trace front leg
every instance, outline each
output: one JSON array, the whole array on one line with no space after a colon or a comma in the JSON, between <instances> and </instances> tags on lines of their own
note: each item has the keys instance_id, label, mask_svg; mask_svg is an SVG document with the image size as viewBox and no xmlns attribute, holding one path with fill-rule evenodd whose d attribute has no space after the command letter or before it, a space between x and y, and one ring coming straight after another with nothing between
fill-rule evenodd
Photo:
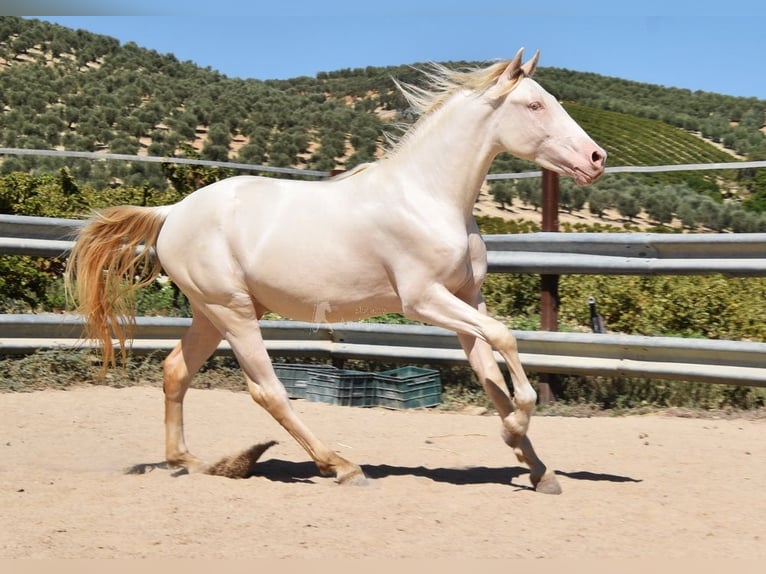
<instances>
[{"instance_id":1,"label":"front leg","mask_svg":"<svg viewBox=\"0 0 766 574\"><path fill-rule=\"evenodd\" d=\"M472 306L449 291L442 285L433 283L430 287L417 291L410 297L402 299L405 315L410 318L446 328L460 334L475 338L486 343L492 348L496 349L504 358L511 374L514 392L514 400L516 407L514 422L510 424L512 433L521 436L525 434L538 396L526 377L518 356L516 339L502 323L480 312L476 306Z\"/></svg>"},{"instance_id":2,"label":"front leg","mask_svg":"<svg viewBox=\"0 0 766 574\"><path fill-rule=\"evenodd\" d=\"M502 438L513 449L516 456L519 461L528 465L530 469L530 480L537 491L549 494L561 494L561 488L553 471L548 469L538 456L534 449L527 433L521 436L515 431L518 426L506 383L501 371L496 362L491 346L486 342L475 337L463 334L458 334L458 338L477 377L485 392L492 401L502 421Z\"/></svg>"},{"instance_id":3,"label":"front leg","mask_svg":"<svg viewBox=\"0 0 766 574\"><path fill-rule=\"evenodd\" d=\"M480 295L474 295L475 305L468 304L441 285L434 284L411 298L403 299L403 307L408 317L453 330L457 333L470 363L483 387L497 408L503 423L503 438L513 449L520 461L530 464L531 478L536 490L547 493L561 493L560 487L554 473L548 470L536 454L527 435L530 419L535 407L537 395L529 382L523 369L518 355L516 339L504 325L486 314L486 308ZM512 401L503 376L494 358L493 347L498 350L505 360L511 374L514 392Z\"/></svg>"}]
</instances>

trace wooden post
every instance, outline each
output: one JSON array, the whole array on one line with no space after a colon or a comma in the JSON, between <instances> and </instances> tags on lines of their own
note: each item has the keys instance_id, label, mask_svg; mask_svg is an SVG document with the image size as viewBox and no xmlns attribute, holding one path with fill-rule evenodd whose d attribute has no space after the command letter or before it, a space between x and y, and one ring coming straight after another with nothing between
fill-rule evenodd
<instances>
[{"instance_id":1,"label":"wooden post","mask_svg":"<svg viewBox=\"0 0 766 574\"><path fill-rule=\"evenodd\" d=\"M559 174L543 168L542 175L542 231L547 232L559 232ZM559 275L541 274L541 329L545 331L558 331L558 295ZM550 374L543 377L539 386L539 404L549 404L555 401L555 392L558 386L555 375Z\"/></svg>"},{"instance_id":2,"label":"wooden post","mask_svg":"<svg viewBox=\"0 0 766 574\"><path fill-rule=\"evenodd\" d=\"M559 232L559 220L558 216L559 206L559 179L557 173L544 169L542 180L542 231L547 232ZM541 326L544 331L558 331L557 309L558 305L558 275L541 275Z\"/></svg>"}]
</instances>

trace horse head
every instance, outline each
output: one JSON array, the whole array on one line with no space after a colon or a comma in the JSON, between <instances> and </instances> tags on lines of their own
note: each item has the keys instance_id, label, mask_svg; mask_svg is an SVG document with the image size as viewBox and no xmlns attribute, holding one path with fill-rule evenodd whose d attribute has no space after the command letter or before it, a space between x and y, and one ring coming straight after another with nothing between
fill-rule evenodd
<instances>
[{"instance_id":1,"label":"horse head","mask_svg":"<svg viewBox=\"0 0 766 574\"><path fill-rule=\"evenodd\" d=\"M569 115L560 103L531 77L537 66L539 51L526 63L522 63L523 48L507 65L492 86L485 93L495 110L497 131L496 136L498 147L518 157L531 160L542 167L572 178L580 185L592 184L603 175L607 155Z\"/></svg>"}]
</instances>

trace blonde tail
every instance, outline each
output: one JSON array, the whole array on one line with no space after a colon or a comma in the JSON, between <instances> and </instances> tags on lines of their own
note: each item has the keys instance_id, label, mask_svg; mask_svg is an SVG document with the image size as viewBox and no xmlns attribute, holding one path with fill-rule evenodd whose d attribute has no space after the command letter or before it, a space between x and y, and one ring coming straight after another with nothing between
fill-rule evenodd
<instances>
[{"instance_id":1,"label":"blonde tail","mask_svg":"<svg viewBox=\"0 0 766 574\"><path fill-rule=\"evenodd\" d=\"M147 207L123 206L103 209L97 212L79 233L67 263L65 275L65 286L68 298L73 298L77 305L77 310L86 319L85 337L95 340L102 350L103 362L103 371L117 363L112 341L113 337L118 340L121 357L124 361L126 354L126 342L132 339L135 326L135 292L153 281L161 271L160 261L152 253L166 215L165 211Z\"/></svg>"}]
</instances>

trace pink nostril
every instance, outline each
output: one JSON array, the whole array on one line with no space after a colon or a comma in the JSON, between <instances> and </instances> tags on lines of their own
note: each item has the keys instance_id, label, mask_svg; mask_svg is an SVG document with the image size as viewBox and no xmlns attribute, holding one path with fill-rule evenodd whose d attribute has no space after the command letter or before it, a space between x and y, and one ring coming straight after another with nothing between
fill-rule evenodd
<instances>
[{"instance_id":1,"label":"pink nostril","mask_svg":"<svg viewBox=\"0 0 766 574\"><path fill-rule=\"evenodd\" d=\"M593 165L604 166L606 158L606 154L599 151L600 150L594 150L591 157Z\"/></svg>"}]
</instances>

